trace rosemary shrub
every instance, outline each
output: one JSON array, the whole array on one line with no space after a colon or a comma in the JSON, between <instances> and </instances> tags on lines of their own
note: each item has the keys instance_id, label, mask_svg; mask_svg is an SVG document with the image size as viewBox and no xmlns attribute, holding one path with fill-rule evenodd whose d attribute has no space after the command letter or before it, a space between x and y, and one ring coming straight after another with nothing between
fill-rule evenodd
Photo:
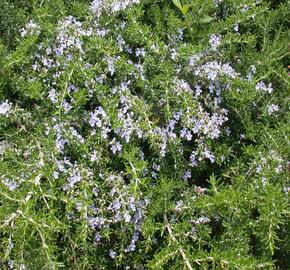
<instances>
[{"instance_id":1,"label":"rosemary shrub","mask_svg":"<svg viewBox=\"0 0 290 270\"><path fill-rule=\"evenodd\" d=\"M0 8L0 269L6 269L224 269L288 269L290 263L289 188L289 80L287 67L289 63L290 6L288 1L264 0L109 0L79 1L1 0Z\"/></svg>"}]
</instances>

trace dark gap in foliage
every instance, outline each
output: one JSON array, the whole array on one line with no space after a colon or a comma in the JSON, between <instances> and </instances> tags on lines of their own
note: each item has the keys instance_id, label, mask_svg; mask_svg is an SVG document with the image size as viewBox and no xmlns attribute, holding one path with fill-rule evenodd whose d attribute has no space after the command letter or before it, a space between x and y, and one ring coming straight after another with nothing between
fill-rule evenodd
<instances>
[{"instance_id":1,"label":"dark gap in foliage","mask_svg":"<svg viewBox=\"0 0 290 270\"><path fill-rule=\"evenodd\" d=\"M282 269L288 269L286 268L290 266L290 224L286 217L286 221L284 224L280 225L280 227L278 231L278 238L282 240L277 243L277 248L275 251L273 258L275 260L275 264L276 266L281 268Z\"/></svg>"},{"instance_id":2,"label":"dark gap in foliage","mask_svg":"<svg viewBox=\"0 0 290 270\"><path fill-rule=\"evenodd\" d=\"M257 208L254 208L251 213L251 217L255 220L257 220L260 216L260 214Z\"/></svg>"},{"instance_id":3,"label":"dark gap in foliage","mask_svg":"<svg viewBox=\"0 0 290 270\"><path fill-rule=\"evenodd\" d=\"M116 169L115 170L118 172L126 172L126 167L124 163L120 158L121 157L116 156L112 156L110 162L111 167ZM128 176L127 176L125 180L126 180L127 184L130 182Z\"/></svg>"},{"instance_id":4,"label":"dark gap in foliage","mask_svg":"<svg viewBox=\"0 0 290 270\"><path fill-rule=\"evenodd\" d=\"M195 168L193 168L192 172L192 179L189 183L192 185L201 186L199 187L205 188L209 188L210 186L209 179L210 177L213 173L218 176L220 175L222 171L220 166L215 163L216 164L212 164L210 161L206 161L203 166L199 169Z\"/></svg>"},{"instance_id":5,"label":"dark gap in foliage","mask_svg":"<svg viewBox=\"0 0 290 270\"><path fill-rule=\"evenodd\" d=\"M223 234L225 230L224 226L223 225L223 219L220 217L212 217L209 224L212 229L210 235L211 238L214 239L220 239ZM209 248L208 246L209 250L207 251L210 251L210 246Z\"/></svg>"},{"instance_id":6,"label":"dark gap in foliage","mask_svg":"<svg viewBox=\"0 0 290 270\"><path fill-rule=\"evenodd\" d=\"M250 239L249 244L251 255L252 253L255 257L259 258L261 254L258 242L259 241L255 235L251 233L250 235Z\"/></svg>"},{"instance_id":7,"label":"dark gap in foliage","mask_svg":"<svg viewBox=\"0 0 290 270\"><path fill-rule=\"evenodd\" d=\"M152 152L150 144L148 141L149 140L143 140L141 146L142 148L141 149L144 154L145 158L147 155L147 157L151 157L152 156Z\"/></svg>"},{"instance_id":8,"label":"dark gap in foliage","mask_svg":"<svg viewBox=\"0 0 290 270\"><path fill-rule=\"evenodd\" d=\"M280 8L278 7L282 4L286 4L287 2L287 0L270 0L269 3L270 1L270 5L269 5L272 10L274 10L278 8Z\"/></svg>"},{"instance_id":9,"label":"dark gap in foliage","mask_svg":"<svg viewBox=\"0 0 290 270\"><path fill-rule=\"evenodd\" d=\"M217 10L216 14L217 20L223 20L226 16L227 18L227 7L225 2L222 2L218 4Z\"/></svg>"},{"instance_id":10,"label":"dark gap in foliage","mask_svg":"<svg viewBox=\"0 0 290 270\"><path fill-rule=\"evenodd\" d=\"M14 102L18 103L20 98L19 97L18 92L14 90L14 86L12 85L11 81L6 81L2 87L1 87L3 92L7 99L8 99L12 102ZM7 80L12 80L12 78L8 78Z\"/></svg>"}]
</instances>

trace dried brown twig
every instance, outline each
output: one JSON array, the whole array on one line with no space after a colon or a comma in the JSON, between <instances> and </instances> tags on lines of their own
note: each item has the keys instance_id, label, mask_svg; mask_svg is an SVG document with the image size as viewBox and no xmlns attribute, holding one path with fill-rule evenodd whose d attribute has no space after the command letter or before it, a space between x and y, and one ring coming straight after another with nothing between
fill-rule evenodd
<instances>
[{"instance_id":1,"label":"dried brown twig","mask_svg":"<svg viewBox=\"0 0 290 270\"><path fill-rule=\"evenodd\" d=\"M179 248L178 250L182 257L186 265L189 270L193 270L193 269L184 251L180 245L179 244L176 238L173 233L171 226L169 222L166 214L164 214L164 218L165 226L169 234L171 239L176 243L178 244Z\"/></svg>"}]
</instances>

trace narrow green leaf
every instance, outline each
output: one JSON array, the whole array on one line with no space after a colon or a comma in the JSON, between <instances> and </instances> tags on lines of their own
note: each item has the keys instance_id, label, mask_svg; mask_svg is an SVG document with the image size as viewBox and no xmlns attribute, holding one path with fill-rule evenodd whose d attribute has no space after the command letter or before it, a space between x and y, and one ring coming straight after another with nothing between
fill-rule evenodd
<instances>
[{"instance_id":1,"label":"narrow green leaf","mask_svg":"<svg viewBox=\"0 0 290 270\"><path fill-rule=\"evenodd\" d=\"M213 17L206 15L201 19L201 23L208 23L212 21L213 21Z\"/></svg>"},{"instance_id":2,"label":"narrow green leaf","mask_svg":"<svg viewBox=\"0 0 290 270\"><path fill-rule=\"evenodd\" d=\"M181 0L173 0L173 2L181 11L182 9L182 5L180 1Z\"/></svg>"},{"instance_id":3,"label":"narrow green leaf","mask_svg":"<svg viewBox=\"0 0 290 270\"><path fill-rule=\"evenodd\" d=\"M188 12L190 5L184 5L181 9L181 11L183 14L184 15Z\"/></svg>"}]
</instances>

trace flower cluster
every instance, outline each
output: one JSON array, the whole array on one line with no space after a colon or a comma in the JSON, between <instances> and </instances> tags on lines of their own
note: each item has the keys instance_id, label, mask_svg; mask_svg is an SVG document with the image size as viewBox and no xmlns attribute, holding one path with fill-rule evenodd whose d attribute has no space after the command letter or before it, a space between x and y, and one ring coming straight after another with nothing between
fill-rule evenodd
<instances>
[{"instance_id":1,"label":"flower cluster","mask_svg":"<svg viewBox=\"0 0 290 270\"><path fill-rule=\"evenodd\" d=\"M20 29L20 34L22 38L29 35L35 35L40 33L40 26L32 20L30 20L25 26L25 27Z\"/></svg>"},{"instance_id":2,"label":"flower cluster","mask_svg":"<svg viewBox=\"0 0 290 270\"><path fill-rule=\"evenodd\" d=\"M272 85L271 83L267 86L263 81L259 81L261 82L258 82L256 86L256 90L261 91L265 91L263 92L267 93L271 94L273 91Z\"/></svg>"},{"instance_id":3,"label":"flower cluster","mask_svg":"<svg viewBox=\"0 0 290 270\"><path fill-rule=\"evenodd\" d=\"M10 114L11 112L12 107L12 103L7 100L3 101L0 105L0 114L6 116Z\"/></svg>"},{"instance_id":4,"label":"flower cluster","mask_svg":"<svg viewBox=\"0 0 290 270\"><path fill-rule=\"evenodd\" d=\"M279 106L276 104L272 104L268 106L267 111L269 115L272 115L274 112L278 112L279 110Z\"/></svg>"},{"instance_id":5,"label":"flower cluster","mask_svg":"<svg viewBox=\"0 0 290 270\"><path fill-rule=\"evenodd\" d=\"M90 8L92 12L97 18L100 17L103 11L104 10L114 13L119 11L124 10L130 6L136 4L140 3L140 0L95 0L91 2Z\"/></svg>"}]
</instances>

